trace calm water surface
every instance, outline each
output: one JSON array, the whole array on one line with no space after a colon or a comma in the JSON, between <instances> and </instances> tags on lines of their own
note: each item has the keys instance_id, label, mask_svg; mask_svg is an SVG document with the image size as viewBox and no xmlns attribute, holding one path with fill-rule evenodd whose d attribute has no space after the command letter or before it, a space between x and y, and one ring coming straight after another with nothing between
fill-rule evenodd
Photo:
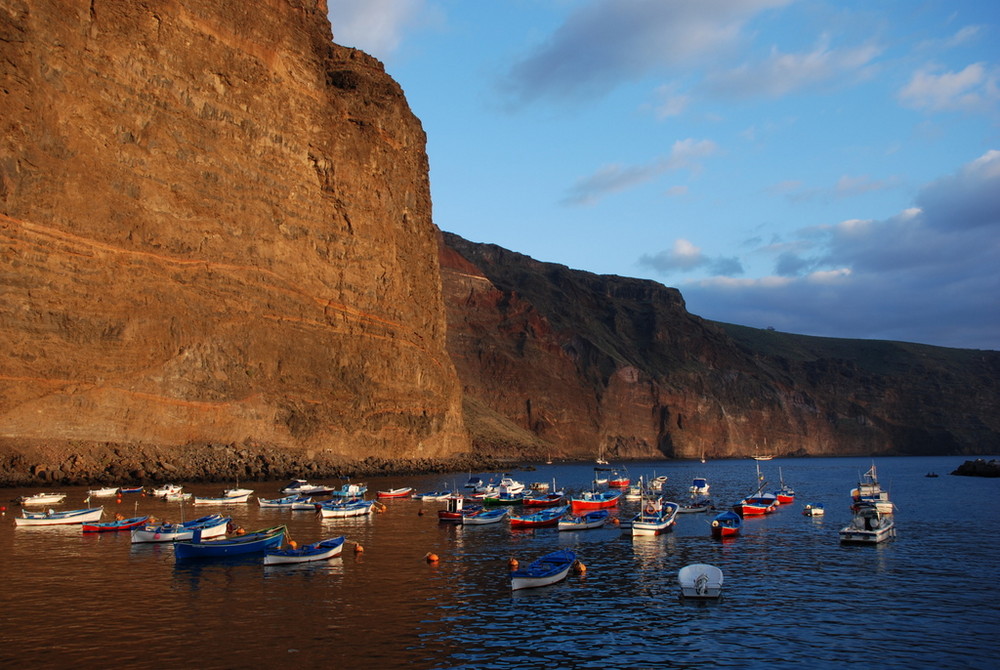
<instances>
[{"instance_id":1,"label":"calm water surface","mask_svg":"<svg viewBox=\"0 0 1000 670\"><path fill-rule=\"evenodd\" d=\"M365 549L322 564L264 567L259 560L176 565L171 545L131 545L128 533L83 536L79 527L15 528L12 518L20 509L9 501L34 490L1 490L0 502L8 508L0 522L0 667L85 667L96 664L143 668L175 663L202 668L257 668L279 664L441 668L835 667L853 663L900 668L995 668L1000 650L1000 480L948 476L963 458L876 458L880 479L897 505L897 539L879 547L840 546L837 531L849 521L849 492L871 459L779 459L759 464L769 480L777 484L779 468L798 494L796 502L765 518L747 519L740 537L720 543L709 536L709 514L682 515L673 534L637 539L616 528L562 534L553 529L513 533L506 524L478 527L439 526L435 513L443 504L394 499L386 513L362 520L322 520L312 513L260 509L255 503L228 509L247 530L287 522L291 538L303 543L342 534ZM670 497L682 501L694 476L707 476L715 503L729 505L751 491L756 478L753 460L626 463L630 475L667 474ZM557 548L573 548L588 571L555 586L511 594L507 575L510 556L524 563ZM716 603L683 602L678 598L677 569L692 562L713 563L725 571L725 597ZM105 498L106 518L138 512L176 521L217 510L126 495L121 504ZM593 466L556 464L512 475L524 482L552 480L567 489L588 489ZM468 475L368 479L369 491L411 485L422 491L463 484ZM824 502L828 515L817 519L800 515L805 502ZM262 497L277 497L284 482L248 484ZM81 507L87 489L67 487L66 509ZM225 486L191 485L185 489L203 495L218 495ZM424 562L428 551L441 556L438 566ZM636 503L624 503L620 515L629 516Z\"/></svg>"}]
</instances>

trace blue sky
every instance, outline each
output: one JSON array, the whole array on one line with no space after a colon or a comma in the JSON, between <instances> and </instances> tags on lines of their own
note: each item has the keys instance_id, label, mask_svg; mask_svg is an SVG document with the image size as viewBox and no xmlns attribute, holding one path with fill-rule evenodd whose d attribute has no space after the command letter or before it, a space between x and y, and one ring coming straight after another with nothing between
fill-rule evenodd
<instances>
[{"instance_id":1,"label":"blue sky","mask_svg":"<svg viewBox=\"0 0 1000 670\"><path fill-rule=\"evenodd\" d=\"M680 289L691 312L708 319L820 336L900 340L954 347L1000 349L1000 2L953 0L803 1L771 0L328 0L335 42L364 50L381 60L401 86L427 134L434 221L440 228L477 242L494 243L534 258L596 273L646 278Z\"/></svg>"}]
</instances>

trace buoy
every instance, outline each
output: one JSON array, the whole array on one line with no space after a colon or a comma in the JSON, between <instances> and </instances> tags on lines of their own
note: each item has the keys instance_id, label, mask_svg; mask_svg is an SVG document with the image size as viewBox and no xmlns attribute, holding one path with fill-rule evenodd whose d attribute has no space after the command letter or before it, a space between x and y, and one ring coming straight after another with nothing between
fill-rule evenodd
<instances>
[{"instance_id":1,"label":"buoy","mask_svg":"<svg viewBox=\"0 0 1000 670\"><path fill-rule=\"evenodd\" d=\"M298 545L296 541L293 540L289 540L288 543L291 549L297 549Z\"/></svg>"},{"instance_id":2,"label":"buoy","mask_svg":"<svg viewBox=\"0 0 1000 670\"><path fill-rule=\"evenodd\" d=\"M620 525L620 521L617 517L613 517L611 521L612 526L616 526Z\"/></svg>"},{"instance_id":3,"label":"buoy","mask_svg":"<svg viewBox=\"0 0 1000 670\"><path fill-rule=\"evenodd\" d=\"M418 510L418 516L422 516L424 515L424 511L422 508Z\"/></svg>"},{"instance_id":4,"label":"buoy","mask_svg":"<svg viewBox=\"0 0 1000 670\"><path fill-rule=\"evenodd\" d=\"M364 552L364 550L363 546L359 543L355 543L354 551L357 555Z\"/></svg>"},{"instance_id":5,"label":"buoy","mask_svg":"<svg viewBox=\"0 0 1000 670\"><path fill-rule=\"evenodd\" d=\"M574 572L581 575L585 574L587 570L586 566L581 561L577 560L574 564Z\"/></svg>"},{"instance_id":6,"label":"buoy","mask_svg":"<svg viewBox=\"0 0 1000 670\"><path fill-rule=\"evenodd\" d=\"M518 560L512 557L508 560L508 565L510 570L514 570L518 569L519 564Z\"/></svg>"},{"instance_id":7,"label":"buoy","mask_svg":"<svg viewBox=\"0 0 1000 670\"><path fill-rule=\"evenodd\" d=\"M437 554L430 552L428 552L425 556L426 561L431 564L436 563L440 560Z\"/></svg>"},{"instance_id":8,"label":"buoy","mask_svg":"<svg viewBox=\"0 0 1000 670\"><path fill-rule=\"evenodd\" d=\"M116 500L117 505L122 503L122 498L120 497L119 496Z\"/></svg>"},{"instance_id":9,"label":"buoy","mask_svg":"<svg viewBox=\"0 0 1000 670\"><path fill-rule=\"evenodd\" d=\"M0 506L0 511L1 511L5 512L7 508L5 507L7 506Z\"/></svg>"}]
</instances>

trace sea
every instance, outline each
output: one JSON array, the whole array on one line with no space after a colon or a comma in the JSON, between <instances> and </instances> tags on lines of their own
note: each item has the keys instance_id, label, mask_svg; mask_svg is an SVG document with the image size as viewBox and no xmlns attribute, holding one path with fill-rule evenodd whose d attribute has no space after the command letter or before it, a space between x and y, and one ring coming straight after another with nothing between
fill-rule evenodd
<instances>
[{"instance_id":1,"label":"sea","mask_svg":"<svg viewBox=\"0 0 1000 670\"><path fill-rule=\"evenodd\" d=\"M301 667L440 668L843 668L998 668L1000 651L1000 480L951 475L963 457L878 457L611 463L633 478L667 475L667 497L683 503L694 477L707 477L715 506L725 509L755 489L758 471L776 489L780 478L797 491L796 501L767 516L746 519L741 536L723 541L710 537L710 514L679 515L673 533L636 539L619 526L576 532L510 530L507 523L465 527L439 523L435 512L446 504L404 499L386 500L386 511L361 519L323 520L313 512L262 509L255 503L215 508L168 502L138 494L102 499L106 518L146 514L174 522L222 510L247 531L282 523L299 545L342 534L347 540L343 556L323 563L264 567L260 558L177 563L172 545L131 545L129 533L83 534L80 527L15 528L16 498L42 489L0 489L0 667L232 668ZM872 464L896 505L897 538L876 546L841 545L837 531L850 521L850 491ZM587 570L549 587L512 592L508 574L511 557L523 565L553 550L572 549ZM572 492L592 489L595 470L590 462L531 465L508 473L526 484L545 482ZM713 564L724 572L723 598L708 603L681 599L676 572L692 562ZM461 488L472 474L497 479L501 473L478 472L366 479L370 493L411 485L417 492ZM239 482L263 498L276 498L286 482ZM60 509L84 507L86 487L55 487L69 496ZM217 495L234 484L178 484L198 495ZM624 501L616 513L623 521L635 514L638 503ZM806 503L823 503L825 517L803 516ZM339 487L344 481L314 481Z\"/></svg>"}]
</instances>

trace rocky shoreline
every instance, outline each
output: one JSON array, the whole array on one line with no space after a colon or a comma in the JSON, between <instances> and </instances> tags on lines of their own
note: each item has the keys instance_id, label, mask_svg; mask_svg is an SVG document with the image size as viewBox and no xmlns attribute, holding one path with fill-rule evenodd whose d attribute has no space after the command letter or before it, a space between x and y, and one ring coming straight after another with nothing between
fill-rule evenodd
<instances>
[{"instance_id":1,"label":"rocky shoreline","mask_svg":"<svg viewBox=\"0 0 1000 670\"><path fill-rule=\"evenodd\" d=\"M987 461L981 458L973 461L966 461L950 474L965 476L992 477L1000 477L1000 461L993 459Z\"/></svg>"},{"instance_id":2,"label":"rocky shoreline","mask_svg":"<svg viewBox=\"0 0 1000 670\"><path fill-rule=\"evenodd\" d=\"M147 485L174 482L232 482L269 481L302 477L325 479L469 471L500 471L518 468L518 460L468 453L445 459L385 459L372 456L353 461L324 450L294 451L277 447L257 444L157 447L148 445L92 444L88 443L56 448L38 445L25 449L22 444L16 450L0 443L0 488L61 485Z\"/></svg>"}]
</instances>

